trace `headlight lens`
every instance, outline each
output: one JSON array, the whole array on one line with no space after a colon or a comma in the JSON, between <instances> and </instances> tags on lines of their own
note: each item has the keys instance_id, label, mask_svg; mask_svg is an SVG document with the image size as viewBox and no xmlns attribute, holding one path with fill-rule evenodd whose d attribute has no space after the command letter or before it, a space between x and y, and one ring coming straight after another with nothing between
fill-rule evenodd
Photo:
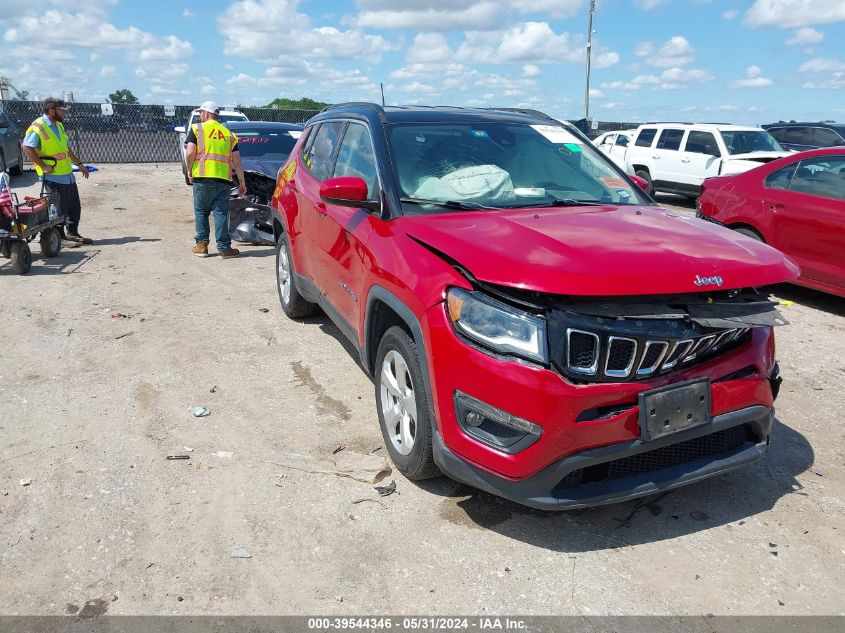
<instances>
[{"instance_id":1,"label":"headlight lens","mask_svg":"<svg viewBox=\"0 0 845 633\"><path fill-rule=\"evenodd\" d=\"M447 294L447 303L449 315L454 327L461 333L476 342L498 353L518 356L543 363L547 363L547 337L545 320L516 309L477 292L470 292L452 287Z\"/></svg>"}]
</instances>

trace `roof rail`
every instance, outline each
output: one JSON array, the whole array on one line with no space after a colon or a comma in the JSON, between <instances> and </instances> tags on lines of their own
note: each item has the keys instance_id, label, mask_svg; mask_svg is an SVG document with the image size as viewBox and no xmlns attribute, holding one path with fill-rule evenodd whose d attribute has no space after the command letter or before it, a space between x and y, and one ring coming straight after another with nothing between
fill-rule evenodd
<instances>
[{"instance_id":1,"label":"roof rail","mask_svg":"<svg viewBox=\"0 0 845 633\"><path fill-rule=\"evenodd\" d=\"M736 125L731 123L725 122L709 122L705 121L701 122L677 121L648 121L639 125Z\"/></svg>"},{"instance_id":2,"label":"roof rail","mask_svg":"<svg viewBox=\"0 0 845 633\"><path fill-rule=\"evenodd\" d=\"M524 114L555 121L558 120L545 113L535 109L502 107L497 107L495 108L490 108L490 109L502 111L519 113Z\"/></svg>"},{"instance_id":3,"label":"roof rail","mask_svg":"<svg viewBox=\"0 0 845 633\"><path fill-rule=\"evenodd\" d=\"M381 105L371 102L342 102L344 103L331 104L323 108L320 113L330 110L343 107L366 107L375 111L382 123L388 123L385 112Z\"/></svg>"}]
</instances>

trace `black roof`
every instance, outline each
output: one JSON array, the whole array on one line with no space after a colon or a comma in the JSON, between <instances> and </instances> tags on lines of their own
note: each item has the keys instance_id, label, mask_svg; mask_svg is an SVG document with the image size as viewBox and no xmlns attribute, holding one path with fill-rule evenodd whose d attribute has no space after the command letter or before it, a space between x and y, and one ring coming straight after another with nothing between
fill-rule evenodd
<instances>
[{"instance_id":1,"label":"black roof","mask_svg":"<svg viewBox=\"0 0 845 633\"><path fill-rule=\"evenodd\" d=\"M845 123L825 122L821 122L817 121L813 122L789 121L779 121L779 122L767 124L762 126L765 130L772 127L788 127L793 126L830 128L839 131L845 131Z\"/></svg>"},{"instance_id":2,"label":"black roof","mask_svg":"<svg viewBox=\"0 0 845 633\"><path fill-rule=\"evenodd\" d=\"M297 124L260 121L230 121L223 124L233 131L244 130L273 131L302 131L304 126Z\"/></svg>"},{"instance_id":3,"label":"black roof","mask_svg":"<svg viewBox=\"0 0 845 633\"><path fill-rule=\"evenodd\" d=\"M517 122L537 124L561 123L540 111L508 108L468 108L453 106L422 106L418 105L400 106L381 106L375 103L355 102L329 106L314 118L323 118L327 115L350 114L369 116L376 115L382 123L433 122L461 122L486 121Z\"/></svg>"}]
</instances>

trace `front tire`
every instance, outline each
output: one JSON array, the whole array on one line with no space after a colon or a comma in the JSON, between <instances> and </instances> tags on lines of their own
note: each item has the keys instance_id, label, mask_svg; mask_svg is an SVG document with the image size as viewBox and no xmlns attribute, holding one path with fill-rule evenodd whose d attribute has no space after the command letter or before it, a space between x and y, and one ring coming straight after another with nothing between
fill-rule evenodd
<instances>
[{"instance_id":1,"label":"front tire","mask_svg":"<svg viewBox=\"0 0 845 633\"><path fill-rule=\"evenodd\" d=\"M296 286L296 277L286 234L282 232L276 243L276 264L277 288L282 309L289 318L296 319L312 316L317 310L316 304L307 301L299 292Z\"/></svg>"},{"instance_id":2,"label":"front tire","mask_svg":"<svg viewBox=\"0 0 845 633\"><path fill-rule=\"evenodd\" d=\"M416 343L402 327L394 326L387 330L378 347L375 370L375 391L379 421L384 441L391 459L399 471L410 480L424 480L440 474L434 462L432 445L433 424L420 356Z\"/></svg>"},{"instance_id":3,"label":"front tire","mask_svg":"<svg viewBox=\"0 0 845 633\"><path fill-rule=\"evenodd\" d=\"M756 240L765 243L765 241L761 235L753 229L742 227L734 229L736 232Z\"/></svg>"},{"instance_id":4,"label":"front tire","mask_svg":"<svg viewBox=\"0 0 845 633\"><path fill-rule=\"evenodd\" d=\"M22 241L17 241L11 244L11 265L14 272L21 275L28 273L31 268L32 262L32 257L30 249L27 243Z\"/></svg>"}]
</instances>

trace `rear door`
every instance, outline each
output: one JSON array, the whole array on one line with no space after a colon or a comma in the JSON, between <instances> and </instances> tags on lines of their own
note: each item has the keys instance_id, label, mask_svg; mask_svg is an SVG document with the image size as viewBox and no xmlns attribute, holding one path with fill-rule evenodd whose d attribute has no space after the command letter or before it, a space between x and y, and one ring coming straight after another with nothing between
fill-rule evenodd
<instances>
[{"instance_id":1,"label":"rear door","mask_svg":"<svg viewBox=\"0 0 845 633\"><path fill-rule=\"evenodd\" d=\"M679 171L679 180L691 194L697 194L704 179L718 175L721 163L721 153L715 135L707 131L691 130L687 136L684 147L679 159L680 164Z\"/></svg>"},{"instance_id":2,"label":"rear door","mask_svg":"<svg viewBox=\"0 0 845 633\"><path fill-rule=\"evenodd\" d=\"M667 127L660 132L656 145L652 153L654 168L652 175L656 187L674 191L678 189L677 185L681 182L681 175L680 148L686 131L684 129Z\"/></svg>"},{"instance_id":3,"label":"rear door","mask_svg":"<svg viewBox=\"0 0 845 633\"><path fill-rule=\"evenodd\" d=\"M812 128L805 126L791 126L785 132L783 144L783 148L799 151L803 151L815 148L813 144L813 133Z\"/></svg>"},{"instance_id":4,"label":"rear door","mask_svg":"<svg viewBox=\"0 0 845 633\"><path fill-rule=\"evenodd\" d=\"M813 157L800 162L786 190L767 189L764 205L773 216L773 223L777 231L776 246L795 259L801 268L802 276L845 289L845 155Z\"/></svg>"},{"instance_id":5,"label":"rear door","mask_svg":"<svg viewBox=\"0 0 845 633\"><path fill-rule=\"evenodd\" d=\"M346 335L356 341L361 312L361 301L366 299L362 288L366 258L366 245L372 231L372 222L376 221L366 209L334 205L326 203L317 216L314 232L317 282L337 315L331 315L338 325L347 329ZM380 190L371 136L367 126L358 122L349 122L345 127L330 177L352 176L359 177L366 181L369 199L379 199ZM338 322L337 316L341 316L342 322Z\"/></svg>"}]
</instances>

